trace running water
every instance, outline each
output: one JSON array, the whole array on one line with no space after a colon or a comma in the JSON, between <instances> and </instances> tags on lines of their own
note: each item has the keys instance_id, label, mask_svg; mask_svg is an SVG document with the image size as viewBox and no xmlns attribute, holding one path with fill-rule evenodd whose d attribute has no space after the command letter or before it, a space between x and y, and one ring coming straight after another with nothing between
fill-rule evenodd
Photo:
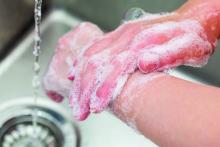
<instances>
[{"instance_id":1,"label":"running water","mask_svg":"<svg viewBox=\"0 0 220 147\"><path fill-rule=\"evenodd\" d=\"M34 100L34 105L37 106L37 100L39 96L40 79L39 75L40 71L39 56L41 48L41 37L40 30L41 16L41 12L42 0L34 0L35 2L34 16L35 20L35 36L34 38L35 42L33 52L34 59L33 72L34 72L33 75L32 84L33 88ZM36 109L34 109L33 112L33 125L35 129L33 130L36 130L37 126L37 114L38 110Z\"/></svg>"}]
</instances>

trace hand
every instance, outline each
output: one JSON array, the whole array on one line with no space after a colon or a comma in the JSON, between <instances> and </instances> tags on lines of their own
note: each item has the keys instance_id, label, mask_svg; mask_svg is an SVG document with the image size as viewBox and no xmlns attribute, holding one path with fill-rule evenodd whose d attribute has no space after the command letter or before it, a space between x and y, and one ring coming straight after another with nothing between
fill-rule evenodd
<instances>
[{"instance_id":1,"label":"hand","mask_svg":"<svg viewBox=\"0 0 220 147\"><path fill-rule=\"evenodd\" d=\"M83 24L60 39L56 52L49 67L48 73L45 75L44 84L48 96L58 101L62 100L63 96L67 96L71 86L70 99L70 104L73 110L76 119L82 120L86 118L90 112L99 112L105 108L119 93L130 74L139 69L145 73L157 71L161 71L165 69L175 67L183 64L187 65L200 66L206 63L208 57L212 54L216 44L215 32L219 30L214 31L209 29L209 25L202 25L193 17L187 17L187 15L179 15L179 13L174 13L163 15L146 15L136 20L126 22L114 31L103 36L101 30L94 25L90 24ZM73 67L68 78L75 81L73 83L67 80L68 72L70 67ZM212 23L216 18L212 19L206 21ZM185 7L183 7L182 12L185 12ZM77 58L75 56L79 54ZM71 64L71 59L73 64Z\"/></svg>"},{"instance_id":2,"label":"hand","mask_svg":"<svg viewBox=\"0 0 220 147\"><path fill-rule=\"evenodd\" d=\"M73 66L73 63L76 59L76 55L79 54L80 50L85 47L89 44L93 42L96 38L103 36L103 32L95 25L90 23L82 23L77 27L66 34L59 39L54 55L46 73L44 76L43 82L43 86L45 90L47 95L52 99L57 102L61 102L62 101L64 97L68 97L72 81L68 80L68 75L71 70Z\"/></svg>"},{"instance_id":3,"label":"hand","mask_svg":"<svg viewBox=\"0 0 220 147\"><path fill-rule=\"evenodd\" d=\"M75 77L71 87L69 99L75 118L79 120L83 120L88 116L90 112L99 112L106 108L111 101L119 94L130 74L139 69L141 71L145 73L160 71L182 65L201 66L205 64L210 56L213 52L214 44L210 43L204 29L198 21L191 19L182 18L177 14L167 14L164 16L159 16L151 17L152 19L143 18L133 21L126 22L120 26L114 31L103 36L96 40L88 47L78 55L71 77Z\"/></svg>"}]
</instances>

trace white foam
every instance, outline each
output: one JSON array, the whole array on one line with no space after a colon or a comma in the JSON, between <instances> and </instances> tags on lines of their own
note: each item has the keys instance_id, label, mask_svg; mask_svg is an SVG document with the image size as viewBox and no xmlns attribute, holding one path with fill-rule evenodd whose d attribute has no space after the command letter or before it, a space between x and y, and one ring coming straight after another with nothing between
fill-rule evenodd
<instances>
[{"instance_id":1,"label":"white foam","mask_svg":"<svg viewBox=\"0 0 220 147\"><path fill-rule=\"evenodd\" d=\"M126 91L123 92L122 96L127 98L121 103L119 104L121 105L120 109L122 112L121 116L118 117L121 117L124 121L125 119L126 124L132 128L137 132L135 133L139 133L139 131L137 127L136 120L137 114L138 116L139 111L137 108L135 114L133 110L130 109L134 109L134 104L136 100L134 95L138 95L143 92L143 88L140 88L145 84L146 84L156 78L163 77L164 75L165 74L155 73L149 73L151 74L135 76L136 77L131 79L134 80L129 82L129 86L127 86ZM133 112L132 116L130 115L131 111ZM136 90L134 93L134 89ZM129 113L129 117L128 115Z\"/></svg>"},{"instance_id":2,"label":"white foam","mask_svg":"<svg viewBox=\"0 0 220 147\"><path fill-rule=\"evenodd\" d=\"M186 20L178 22L170 21L164 23L160 23L156 24L149 28L142 31L138 34L135 37L132 42L130 46L131 49L134 49L138 47L136 46L142 42L146 42L147 40L152 38L152 36L159 36L157 35L162 34L166 36L167 36L168 39L173 37L174 33L178 30L182 31L183 33L192 32L200 34L198 33L204 32L201 26L198 21L192 20Z\"/></svg>"},{"instance_id":3,"label":"white foam","mask_svg":"<svg viewBox=\"0 0 220 147\"><path fill-rule=\"evenodd\" d=\"M124 51L122 52L117 55L116 56L117 60L122 63L127 59L129 58L130 55L131 57L131 52L129 51Z\"/></svg>"},{"instance_id":4,"label":"white foam","mask_svg":"<svg viewBox=\"0 0 220 147\"><path fill-rule=\"evenodd\" d=\"M201 25L198 21L192 20L186 20L182 21L171 21L163 23L159 23L154 25L150 28L144 30L140 33L134 38L133 44L136 44L148 37L150 38L152 34L163 33L172 38L173 33L177 30L181 30L183 33L161 45L156 45L150 48L145 48L141 53L139 60L143 60L147 62L156 61L160 64L160 59L165 56L169 57L170 55L175 54L182 52L188 52L190 57L191 53L196 52L193 48L198 50L202 53L212 49L211 44L207 40L207 38ZM91 79L86 87L81 87L81 77L80 73L76 73L76 82L74 81L72 93L71 93L74 103L77 103L74 109L77 113L80 106L78 98L80 97L81 101L88 97L91 92L90 101L90 107L93 108L100 105L100 100L97 96L97 90L101 87L115 67L110 63L110 59L114 58L109 49L104 49L100 52L90 57L84 57L84 52L89 49L94 42L92 40L87 46L83 48L78 58L81 64L77 65L77 72L84 70L89 64L95 65L95 69L94 79ZM121 63L127 62L132 65L130 68L125 68L120 74L119 78L112 82L117 82L117 86L112 88L110 95L106 95L107 99L113 96L113 100L120 94L129 76L129 73L133 73L137 66L135 56L131 51L125 51L114 57ZM202 56L198 60L197 58L181 59L176 59L176 62L171 65L166 65L157 70L163 70L172 68L182 64L194 66L200 66L205 64L209 56L207 55L206 57ZM142 85L151 80L155 78L154 74L150 74L145 76L136 77L135 81L131 82L125 94L128 98L135 93L131 93L133 88ZM140 21L156 19L171 14L160 14L158 15L146 14L145 17L136 20L125 22L128 23ZM131 101L135 101L130 99L122 104L122 108L125 114L128 111L132 104ZM133 116L133 118L127 118L127 123L134 127L135 127L135 122L134 120L136 116ZM83 88L83 91L80 91L80 88ZM128 64L123 64L126 66Z\"/></svg>"},{"instance_id":5,"label":"white foam","mask_svg":"<svg viewBox=\"0 0 220 147\"><path fill-rule=\"evenodd\" d=\"M202 54L200 58L193 58L193 52L199 52L203 53L207 51L212 50L211 44L206 40L206 36L205 38L201 38L200 33L203 32L198 24L193 21L189 21L184 21L180 26L185 28L185 33L182 35L172 39L164 44L155 46L151 48L147 48L143 50L139 59L139 63L140 61L144 62L149 63L153 62L154 63L158 62L158 67L160 63L160 59L166 56L171 56L169 55L181 53L188 52L188 54L186 53L186 57L191 57L188 59L176 59L176 62L171 65L166 65L157 70L163 70L169 68L175 67L181 64L189 65L194 66L199 66L203 65L207 62L207 58L203 58ZM182 24L187 24L187 22L189 22L190 25L194 24L194 27L198 29L193 29L196 31L189 30L187 26L186 26ZM166 23L165 25L169 25L171 23ZM161 26L158 27L161 28Z\"/></svg>"},{"instance_id":6,"label":"white foam","mask_svg":"<svg viewBox=\"0 0 220 147\"><path fill-rule=\"evenodd\" d=\"M118 78L117 81L117 86L115 88L113 95L113 99L111 100L115 100L117 97L121 92L129 76L127 73L126 75L124 75Z\"/></svg>"},{"instance_id":7,"label":"white foam","mask_svg":"<svg viewBox=\"0 0 220 147\"><path fill-rule=\"evenodd\" d=\"M93 86L94 89L93 89L90 99L90 104L91 108L93 108L97 106L99 106L100 102L99 100L100 100L97 96L97 91L103 84L111 72L113 68L114 67L110 64L104 64L101 66L97 67L95 78L95 84ZM108 95L106 95L106 98L110 96Z\"/></svg>"}]
</instances>

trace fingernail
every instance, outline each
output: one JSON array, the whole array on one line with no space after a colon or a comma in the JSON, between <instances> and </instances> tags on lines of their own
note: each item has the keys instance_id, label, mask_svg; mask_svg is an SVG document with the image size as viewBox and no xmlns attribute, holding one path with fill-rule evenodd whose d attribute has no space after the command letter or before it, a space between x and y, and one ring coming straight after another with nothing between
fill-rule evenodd
<instances>
[{"instance_id":1,"label":"fingernail","mask_svg":"<svg viewBox=\"0 0 220 147\"><path fill-rule=\"evenodd\" d=\"M51 91L47 91L46 93L48 97L52 99L54 101L59 103L63 101L64 97L57 93L58 92Z\"/></svg>"},{"instance_id":2,"label":"fingernail","mask_svg":"<svg viewBox=\"0 0 220 147\"><path fill-rule=\"evenodd\" d=\"M75 71L74 67L72 67L69 72L68 75L67 79L68 78L71 82L72 81L75 79Z\"/></svg>"}]
</instances>

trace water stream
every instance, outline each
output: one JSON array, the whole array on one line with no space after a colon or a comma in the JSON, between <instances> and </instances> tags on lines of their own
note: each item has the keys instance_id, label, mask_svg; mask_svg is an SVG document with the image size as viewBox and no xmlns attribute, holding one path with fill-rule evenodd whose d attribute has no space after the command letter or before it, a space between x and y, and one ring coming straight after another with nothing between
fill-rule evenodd
<instances>
[{"instance_id":1,"label":"water stream","mask_svg":"<svg viewBox=\"0 0 220 147\"><path fill-rule=\"evenodd\" d=\"M33 51L34 60L33 69L33 76L32 83L33 89L34 105L37 106L37 102L39 95L40 82L40 78L39 73L40 75L40 70L39 57L41 49L41 35L40 28L41 18L41 14L42 0L34 0L35 2L34 16L35 20L35 29L34 42L35 40ZM34 128L37 128L37 114L38 110L36 109L34 109L33 112L33 124Z\"/></svg>"}]
</instances>

